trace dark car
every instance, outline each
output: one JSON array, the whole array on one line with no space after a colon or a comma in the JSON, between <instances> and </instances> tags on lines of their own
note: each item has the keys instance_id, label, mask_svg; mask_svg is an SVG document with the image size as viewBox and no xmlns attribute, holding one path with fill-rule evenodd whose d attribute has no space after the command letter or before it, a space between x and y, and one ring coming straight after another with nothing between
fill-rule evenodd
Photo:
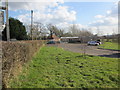
<instances>
[{"instance_id":1,"label":"dark car","mask_svg":"<svg viewBox=\"0 0 120 90\"><path fill-rule=\"evenodd\" d=\"M47 44L55 44L55 41L48 41Z\"/></svg>"}]
</instances>

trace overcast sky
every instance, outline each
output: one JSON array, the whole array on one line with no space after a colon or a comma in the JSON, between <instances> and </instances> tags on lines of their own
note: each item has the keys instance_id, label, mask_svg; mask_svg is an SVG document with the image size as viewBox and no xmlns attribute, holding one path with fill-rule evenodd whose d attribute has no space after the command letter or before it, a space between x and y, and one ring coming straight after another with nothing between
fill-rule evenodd
<instances>
[{"instance_id":1,"label":"overcast sky","mask_svg":"<svg viewBox=\"0 0 120 90\"><path fill-rule=\"evenodd\" d=\"M23 22L25 24L30 24L30 10L33 10L34 12L34 22L49 23L55 24L57 26L61 28L65 28L73 24L79 25L77 26L80 28L84 28L88 29L95 34L96 32L97 34L99 29L99 33L104 34L108 34L117 33L118 31L118 3L116 2L66 2L63 0L46 0L52 2L9 2L9 16L12 17L16 18ZM35 0L33 1L37 1L39 0Z\"/></svg>"}]
</instances>

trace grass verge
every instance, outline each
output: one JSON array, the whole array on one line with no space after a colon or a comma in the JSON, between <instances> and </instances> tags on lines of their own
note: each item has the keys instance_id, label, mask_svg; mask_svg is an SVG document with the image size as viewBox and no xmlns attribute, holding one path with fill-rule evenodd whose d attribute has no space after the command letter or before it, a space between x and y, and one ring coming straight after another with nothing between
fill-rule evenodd
<instances>
[{"instance_id":1,"label":"grass verge","mask_svg":"<svg viewBox=\"0 0 120 90\"><path fill-rule=\"evenodd\" d=\"M48 46L41 48L41 49L37 54L24 68L22 72L18 77L13 79L10 83L10 88L117 88L118 86L118 59L114 58L110 58L94 56L89 56L83 57L83 55L78 53L75 53L63 50L64 49L53 47L47 47Z\"/></svg>"},{"instance_id":2,"label":"grass verge","mask_svg":"<svg viewBox=\"0 0 120 90\"><path fill-rule=\"evenodd\" d=\"M102 47L100 48L106 49L119 50L120 50L120 45L117 43L109 42L105 42L99 46Z\"/></svg>"}]
</instances>

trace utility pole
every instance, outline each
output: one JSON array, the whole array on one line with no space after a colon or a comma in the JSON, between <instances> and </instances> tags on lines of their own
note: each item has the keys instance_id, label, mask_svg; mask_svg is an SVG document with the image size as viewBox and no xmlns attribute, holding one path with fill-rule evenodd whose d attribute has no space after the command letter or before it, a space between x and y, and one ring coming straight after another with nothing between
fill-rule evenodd
<instances>
[{"instance_id":1,"label":"utility pole","mask_svg":"<svg viewBox=\"0 0 120 90\"><path fill-rule=\"evenodd\" d=\"M31 37L33 41L33 10L31 10Z\"/></svg>"},{"instance_id":2,"label":"utility pole","mask_svg":"<svg viewBox=\"0 0 120 90\"><path fill-rule=\"evenodd\" d=\"M0 9L5 10L6 14L6 31L7 41L10 41L10 34L9 27L9 23L8 10L8 0L6 0L5 5L5 7L0 6Z\"/></svg>"},{"instance_id":3,"label":"utility pole","mask_svg":"<svg viewBox=\"0 0 120 90\"><path fill-rule=\"evenodd\" d=\"M7 37L7 41L10 41L10 32L9 27L9 23L8 10L8 0L6 0L6 4L5 2L6 6L6 28L7 32L6 30Z\"/></svg>"}]
</instances>

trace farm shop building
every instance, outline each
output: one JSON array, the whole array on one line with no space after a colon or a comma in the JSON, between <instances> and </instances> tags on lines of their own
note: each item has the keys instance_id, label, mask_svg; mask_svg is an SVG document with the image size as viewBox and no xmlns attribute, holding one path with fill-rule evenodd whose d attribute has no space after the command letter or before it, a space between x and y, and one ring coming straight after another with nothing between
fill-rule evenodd
<instances>
[{"instance_id":1,"label":"farm shop building","mask_svg":"<svg viewBox=\"0 0 120 90\"><path fill-rule=\"evenodd\" d=\"M61 37L61 41L63 42L74 43L87 43L89 41L93 40L97 40L99 38L96 36L82 36L80 37Z\"/></svg>"},{"instance_id":2,"label":"farm shop building","mask_svg":"<svg viewBox=\"0 0 120 90\"><path fill-rule=\"evenodd\" d=\"M68 43L76 42L80 42L80 41L79 37L61 37L61 41L64 42L70 42Z\"/></svg>"}]
</instances>

